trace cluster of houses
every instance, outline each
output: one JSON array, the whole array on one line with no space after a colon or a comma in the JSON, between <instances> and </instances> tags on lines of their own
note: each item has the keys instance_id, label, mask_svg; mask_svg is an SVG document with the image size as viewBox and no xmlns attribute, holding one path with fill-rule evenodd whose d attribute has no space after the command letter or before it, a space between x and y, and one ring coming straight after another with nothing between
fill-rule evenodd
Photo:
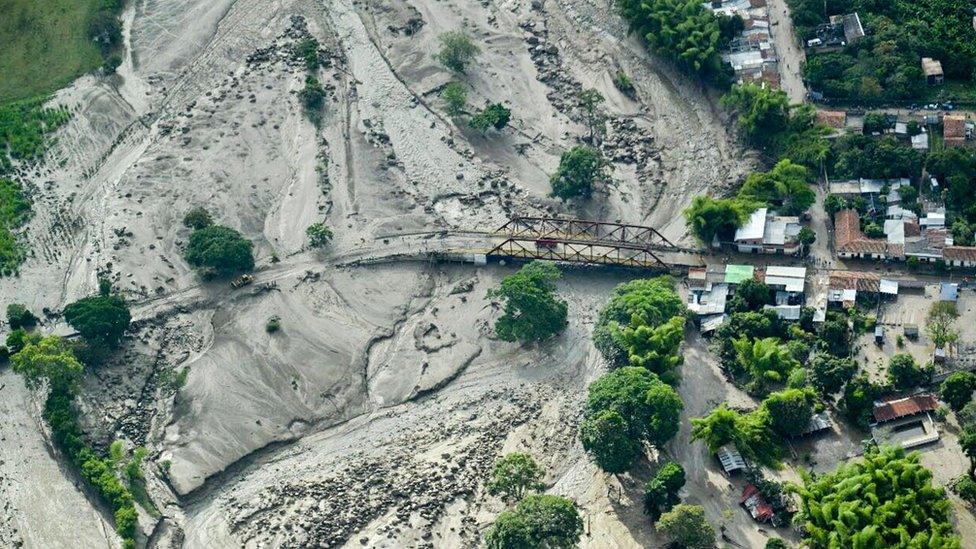
<instances>
[{"instance_id":1,"label":"cluster of houses","mask_svg":"<svg viewBox=\"0 0 976 549\"><path fill-rule=\"evenodd\" d=\"M902 207L899 189L909 185L908 179L882 180L859 179L859 180L830 182L829 193L846 198L862 197L866 200L870 211L884 210L883 237L869 237L862 231L860 215L857 210L851 208L838 211L834 217L834 250L838 257L849 259L868 259L933 263L944 261L946 265L957 267L976 267L976 247L955 245L954 240L946 225L946 216L943 208L920 215Z\"/></svg>"},{"instance_id":2,"label":"cluster of houses","mask_svg":"<svg viewBox=\"0 0 976 549\"><path fill-rule=\"evenodd\" d=\"M815 29L816 36L808 40L806 44L808 50L812 53L824 53L840 51L849 45L855 44L865 33L858 14L856 12L851 14L830 16L828 23L821 25Z\"/></svg>"},{"instance_id":3,"label":"cluster of houses","mask_svg":"<svg viewBox=\"0 0 976 549\"><path fill-rule=\"evenodd\" d=\"M778 89L780 82L780 76L778 70L778 58L771 37L771 28L766 0L714 0L703 4L715 13L730 16L737 15L744 21L744 29L728 45L721 58L732 67L737 83L764 83Z\"/></svg>"},{"instance_id":4,"label":"cluster of houses","mask_svg":"<svg viewBox=\"0 0 976 549\"><path fill-rule=\"evenodd\" d=\"M786 320L799 320L804 298L806 267L770 266L759 269L751 265L742 265L731 264L709 267L691 268L688 275L689 296L687 306L688 310L698 316L701 333L711 333L727 321L725 310L729 297L734 295L736 287L746 280L755 279L762 281L775 291L775 304L765 306L775 311L778 316Z\"/></svg>"},{"instance_id":5,"label":"cluster of houses","mask_svg":"<svg viewBox=\"0 0 976 549\"><path fill-rule=\"evenodd\" d=\"M885 131L919 151L927 151L930 147L930 133L924 129L942 124L942 139L947 146L961 147L976 138L976 123L959 114L934 114L915 117L893 115L888 115L889 121L888 127ZM841 110L825 110L818 110L817 117L820 124L834 130L832 137L842 135L846 131L863 131L863 125L860 117L849 116L848 112ZM919 131L909 132L912 122L918 125Z\"/></svg>"}]
</instances>

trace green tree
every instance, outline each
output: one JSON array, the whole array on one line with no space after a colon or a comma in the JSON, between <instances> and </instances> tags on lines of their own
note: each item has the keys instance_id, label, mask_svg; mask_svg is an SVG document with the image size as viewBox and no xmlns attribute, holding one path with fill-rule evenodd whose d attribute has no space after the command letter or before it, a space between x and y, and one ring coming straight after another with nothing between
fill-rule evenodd
<instances>
[{"instance_id":1,"label":"green tree","mask_svg":"<svg viewBox=\"0 0 976 549\"><path fill-rule=\"evenodd\" d=\"M468 94L467 90L463 84L459 82L450 82L444 88L441 93L441 98L445 103L448 114L455 117L463 114L467 105L468 98Z\"/></svg>"},{"instance_id":2,"label":"green tree","mask_svg":"<svg viewBox=\"0 0 976 549\"><path fill-rule=\"evenodd\" d=\"M834 472L813 477L802 471L804 485L791 487L800 496L801 508L794 522L803 526L805 531L804 543L814 548L843 547L914 547L958 549L961 544L950 523L951 505L943 489L932 486L932 473L920 464L918 453L907 454L900 448L869 449L861 460L841 466Z\"/></svg>"},{"instance_id":3,"label":"green tree","mask_svg":"<svg viewBox=\"0 0 976 549\"><path fill-rule=\"evenodd\" d=\"M955 327L955 320L958 314L955 303L946 301L940 301L933 304L928 315L928 322L925 329L937 348L944 348L958 340L959 334Z\"/></svg>"},{"instance_id":4,"label":"green tree","mask_svg":"<svg viewBox=\"0 0 976 549\"><path fill-rule=\"evenodd\" d=\"M675 290L674 279L669 276L661 276L656 278L634 280L617 286L612 293L605 307L600 311L593 333L594 344L608 363L613 368L625 365L629 360L630 353L619 336L619 331L632 325L639 326L658 327L676 316L684 316L685 310L684 302Z\"/></svg>"},{"instance_id":5,"label":"green tree","mask_svg":"<svg viewBox=\"0 0 976 549\"><path fill-rule=\"evenodd\" d=\"M960 371L949 375L942 383L940 387L940 393L941 399L949 405L951 409L958 413L964 407L972 401L972 395L976 388L976 374L966 371Z\"/></svg>"},{"instance_id":6,"label":"green tree","mask_svg":"<svg viewBox=\"0 0 976 549\"><path fill-rule=\"evenodd\" d=\"M550 495L528 495L512 509L502 512L485 534L485 544L490 549L570 549L577 546L583 530L583 523L572 501L561 497Z\"/></svg>"},{"instance_id":7,"label":"green tree","mask_svg":"<svg viewBox=\"0 0 976 549\"><path fill-rule=\"evenodd\" d=\"M750 377L746 388L751 392L757 394L764 394L769 383L783 383L791 371L799 366L798 362L791 356L788 349L776 338L750 339L743 337L732 341L736 354L736 362L739 369Z\"/></svg>"},{"instance_id":8,"label":"green tree","mask_svg":"<svg viewBox=\"0 0 976 549\"><path fill-rule=\"evenodd\" d=\"M483 134L485 134L491 127L499 131L507 126L511 118L511 111L500 103L489 103L469 119L469 126Z\"/></svg>"},{"instance_id":9,"label":"green tree","mask_svg":"<svg viewBox=\"0 0 976 549\"><path fill-rule=\"evenodd\" d=\"M194 230L202 229L213 224L213 219L210 213L203 207L197 206L189 210L183 218L183 225Z\"/></svg>"},{"instance_id":10,"label":"green tree","mask_svg":"<svg viewBox=\"0 0 976 549\"><path fill-rule=\"evenodd\" d=\"M299 93L299 98L306 114L314 124L318 124L321 119L321 110L324 105L324 101L326 96L326 91L316 77L310 75L306 76L304 88Z\"/></svg>"},{"instance_id":11,"label":"green tree","mask_svg":"<svg viewBox=\"0 0 976 549\"><path fill-rule=\"evenodd\" d=\"M87 343L97 348L110 349L117 347L129 325L131 321L131 316L128 306L122 298L116 295L106 296L97 295L84 298L70 304L64 308L64 317L67 322L80 333Z\"/></svg>"},{"instance_id":12,"label":"green tree","mask_svg":"<svg viewBox=\"0 0 976 549\"><path fill-rule=\"evenodd\" d=\"M605 181L608 177L607 170L610 164L598 150L587 146L576 146L562 154L556 173L552 175L550 182L552 189L551 196L567 199L577 197L590 198L594 183Z\"/></svg>"},{"instance_id":13,"label":"green tree","mask_svg":"<svg viewBox=\"0 0 976 549\"><path fill-rule=\"evenodd\" d=\"M835 194L829 194L825 197L824 204L825 211L832 217L839 211L848 207L847 201L843 198Z\"/></svg>"},{"instance_id":14,"label":"green tree","mask_svg":"<svg viewBox=\"0 0 976 549\"><path fill-rule=\"evenodd\" d=\"M715 533L713 527L706 521L704 510L700 505L678 504L662 515L655 525L656 529L667 537L673 545L687 549L712 549L715 544Z\"/></svg>"},{"instance_id":15,"label":"green tree","mask_svg":"<svg viewBox=\"0 0 976 549\"><path fill-rule=\"evenodd\" d=\"M679 502L678 494L686 481L685 471L681 465L671 460L662 466L651 480L644 487L644 498L645 510L656 521L662 513L670 509Z\"/></svg>"},{"instance_id":16,"label":"green tree","mask_svg":"<svg viewBox=\"0 0 976 549\"><path fill-rule=\"evenodd\" d=\"M690 207L683 212L690 230L703 244L709 245L716 236L721 240L730 240L734 234L735 230L747 221L752 213L761 206L757 203L736 199L715 199L708 196L700 195L694 198Z\"/></svg>"},{"instance_id":17,"label":"green tree","mask_svg":"<svg viewBox=\"0 0 976 549\"><path fill-rule=\"evenodd\" d=\"M636 440L644 440L656 446L662 446L677 433L683 404L675 390L645 368L633 367L624 367L605 374L592 383L589 388L586 410L586 416L592 416L604 410L616 410L626 421L631 437Z\"/></svg>"},{"instance_id":18,"label":"green tree","mask_svg":"<svg viewBox=\"0 0 976 549\"><path fill-rule=\"evenodd\" d=\"M741 282L735 290L735 294L733 298L730 302L730 310L734 312L757 311L762 310L765 305L772 305L774 302L772 289L768 285L753 278L749 278Z\"/></svg>"},{"instance_id":19,"label":"green tree","mask_svg":"<svg viewBox=\"0 0 976 549\"><path fill-rule=\"evenodd\" d=\"M83 367L74 356L62 339L54 335L45 337L36 336L28 339L23 348L11 357L12 369L23 376L28 387L35 388L44 380L48 380L53 388L64 391L72 390L78 384L83 372Z\"/></svg>"},{"instance_id":20,"label":"green tree","mask_svg":"<svg viewBox=\"0 0 976 549\"><path fill-rule=\"evenodd\" d=\"M185 257L190 265L203 269L205 275L219 274L224 275L251 270L254 266L254 259L252 254L253 244L234 229L218 225L214 225L197 230L191 234Z\"/></svg>"},{"instance_id":21,"label":"green tree","mask_svg":"<svg viewBox=\"0 0 976 549\"><path fill-rule=\"evenodd\" d=\"M721 59L720 48L724 45L718 17L696 0L620 0L616 3L623 17L629 22L632 31L645 40L652 51L676 63L686 70L699 73L717 85L727 85L730 73Z\"/></svg>"},{"instance_id":22,"label":"green tree","mask_svg":"<svg viewBox=\"0 0 976 549\"><path fill-rule=\"evenodd\" d=\"M739 124L745 135L754 143L761 146L768 145L772 138L789 128L790 118L790 109L788 97L785 92L766 86L762 87L752 83L734 86L722 99L722 105L737 111Z\"/></svg>"},{"instance_id":23,"label":"green tree","mask_svg":"<svg viewBox=\"0 0 976 549\"><path fill-rule=\"evenodd\" d=\"M597 125L602 124L602 118L600 110L600 106L605 100L598 90L594 89L587 89L580 92L578 97L579 107L582 111L586 119L589 130L589 142L594 143L595 136L599 133Z\"/></svg>"},{"instance_id":24,"label":"green tree","mask_svg":"<svg viewBox=\"0 0 976 549\"><path fill-rule=\"evenodd\" d=\"M976 424L968 423L964 425L958 438L958 442L965 455L970 459L970 465L969 476L972 477L976 476Z\"/></svg>"},{"instance_id":25,"label":"green tree","mask_svg":"<svg viewBox=\"0 0 976 549\"><path fill-rule=\"evenodd\" d=\"M704 441L710 452L715 452L727 444L733 444L742 455L746 458L771 467L778 467L782 451L771 430L771 420L768 410L762 407L752 413L742 414L730 409L724 403L714 409L705 417L692 419L692 440Z\"/></svg>"},{"instance_id":26,"label":"green tree","mask_svg":"<svg viewBox=\"0 0 976 549\"><path fill-rule=\"evenodd\" d=\"M773 169L767 172L756 172L749 175L738 194L739 198L749 201L762 203L775 208L784 215L799 215L806 211L815 201L815 193L810 184L812 177L810 170L803 166L792 162L788 159L783 159L776 164Z\"/></svg>"},{"instance_id":27,"label":"green tree","mask_svg":"<svg viewBox=\"0 0 976 549\"><path fill-rule=\"evenodd\" d=\"M524 266L516 273L504 279L499 288L488 290L488 299L498 299L504 302L504 313L495 323L496 336L505 341L517 341L525 342L542 340L554 336L566 327L568 307L566 303L555 296L556 282L562 274L553 264L540 261L532 261Z\"/></svg>"},{"instance_id":28,"label":"green tree","mask_svg":"<svg viewBox=\"0 0 976 549\"><path fill-rule=\"evenodd\" d=\"M334 235L332 230L322 222L316 222L306 228L306 235L309 241L309 245L315 248L322 248L328 245L332 240Z\"/></svg>"},{"instance_id":29,"label":"green tree","mask_svg":"<svg viewBox=\"0 0 976 549\"><path fill-rule=\"evenodd\" d=\"M771 393L762 403L762 407L766 409L771 420L770 426L774 432L783 437L795 436L801 434L808 428L814 412L814 405L816 398L814 391L810 388L804 389L788 389L778 392Z\"/></svg>"},{"instance_id":30,"label":"green tree","mask_svg":"<svg viewBox=\"0 0 976 549\"><path fill-rule=\"evenodd\" d=\"M841 402L841 408L846 417L865 430L872 420L873 403L885 393L885 387L871 382L865 373L851 379L844 387L844 392Z\"/></svg>"},{"instance_id":31,"label":"green tree","mask_svg":"<svg viewBox=\"0 0 976 549\"><path fill-rule=\"evenodd\" d=\"M10 354L14 354L18 352L26 345L30 338L31 334L22 328L17 328L9 333L5 341L5 344Z\"/></svg>"},{"instance_id":32,"label":"green tree","mask_svg":"<svg viewBox=\"0 0 976 549\"><path fill-rule=\"evenodd\" d=\"M8 304L7 311L7 321L13 331L20 328L31 329L36 326L38 321L37 317L28 310L24 305L17 303Z\"/></svg>"},{"instance_id":33,"label":"green tree","mask_svg":"<svg viewBox=\"0 0 976 549\"><path fill-rule=\"evenodd\" d=\"M293 47L292 53L294 58L302 61L307 71L315 71L319 66L319 59L318 54L319 42L314 38L310 37L306 37L297 42Z\"/></svg>"},{"instance_id":34,"label":"green tree","mask_svg":"<svg viewBox=\"0 0 976 549\"><path fill-rule=\"evenodd\" d=\"M804 226L800 230L798 234L798 240L801 245L809 252L810 247L815 243L816 239L816 235L814 231L808 227Z\"/></svg>"},{"instance_id":35,"label":"green tree","mask_svg":"<svg viewBox=\"0 0 976 549\"><path fill-rule=\"evenodd\" d=\"M507 502L512 502L522 499L528 491L535 491L544 489L544 485L541 481L543 473L530 454L522 453L510 453L499 459L494 465L487 487L488 492L493 495L499 495Z\"/></svg>"},{"instance_id":36,"label":"green tree","mask_svg":"<svg viewBox=\"0 0 976 549\"><path fill-rule=\"evenodd\" d=\"M823 395L833 394L840 390L846 381L850 379L857 371L857 362L851 358L840 358L824 353L817 353L811 361L811 383Z\"/></svg>"},{"instance_id":37,"label":"green tree","mask_svg":"<svg viewBox=\"0 0 976 549\"><path fill-rule=\"evenodd\" d=\"M452 31L440 35L441 48L436 55L437 60L449 69L457 73L464 73L472 60L480 53L480 49L473 43L470 36L462 30Z\"/></svg>"},{"instance_id":38,"label":"green tree","mask_svg":"<svg viewBox=\"0 0 976 549\"><path fill-rule=\"evenodd\" d=\"M930 379L931 375L931 369L924 369L919 366L911 355L907 353L900 353L891 357L888 369L888 379L896 389L903 390L911 389L924 383Z\"/></svg>"},{"instance_id":39,"label":"green tree","mask_svg":"<svg viewBox=\"0 0 976 549\"><path fill-rule=\"evenodd\" d=\"M684 338L684 331L685 319L681 316L674 316L667 322L657 327L651 327L644 323L642 318L638 317L628 326L619 331L620 343L627 353L630 365L645 368L661 377L665 381L673 384L677 381L675 371L682 362L682 358L679 352L679 348Z\"/></svg>"},{"instance_id":40,"label":"green tree","mask_svg":"<svg viewBox=\"0 0 976 549\"><path fill-rule=\"evenodd\" d=\"M865 135L869 135L877 133L880 134L891 128L886 114L881 112L870 112L865 115L863 123L863 132Z\"/></svg>"},{"instance_id":41,"label":"green tree","mask_svg":"<svg viewBox=\"0 0 976 549\"><path fill-rule=\"evenodd\" d=\"M632 437L627 422L620 413L615 410L601 410L586 418L582 423L580 429L580 439L585 450L592 455L598 466L603 470L612 474L619 474L628 470L641 451L641 444L639 440Z\"/></svg>"},{"instance_id":42,"label":"green tree","mask_svg":"<svg viewBox=\"0 0 976 549\"><path fill-rule=\"evenodd\" d=\"M764 549L789 549L789 546L780 538L771 538L768 539Z\"/></svg>"},{"instance_id":43,"label":"green tree","mask_svg":"<svg viewBox=\"0 0 976 549\"><path fill-rule=\"evenodd\" d=\"M839 313L832 311L828 311L825 320L822 324L818 335L822 346L826 351L835 356L844 357L849 356L851 352L851 334L847 317Z\"/></svg>"}]
</instances>

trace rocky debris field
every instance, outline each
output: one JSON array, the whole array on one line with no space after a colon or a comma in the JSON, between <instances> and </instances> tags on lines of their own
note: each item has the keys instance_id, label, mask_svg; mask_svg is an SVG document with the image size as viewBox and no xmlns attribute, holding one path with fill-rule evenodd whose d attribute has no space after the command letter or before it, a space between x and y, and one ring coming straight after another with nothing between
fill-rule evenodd
<instances>
[{"instance_id":1,"label":"rocky debris field","mask_svg":"<svg viewBox=\"0 0 976 549\"><path fill-rule=\"evenodd\" d=\"M544 466L551 491L576 499L588 519L584 545L628 547L658 542L639 516L639 495L611 503L604 478L583 454L575 432L587 384L605 369L588 338L596 312L624 274L571 269L559 289L570 304L570 329L554 342L525 348L493 339L491 325L499 313L484 297L512 268L369 262L420 245L394 235L456 229L485 230L500 226L513 214L557 214L651 224L676 241L688 236L678 212L695 196L734 181L750 168L706 91L648 55L604 2L588 0L382 0L184 0L132 4L124 14L126 54L117 74L107 78L83 77L54 98L74 112L44 163L21 174L35 202L28 243L33 251L18 278L0 278L2 300L46 312L42 329L67 334L58 313L67 303L96 290L98 276L107 276L132 304L135 323L119 355L85 379L80 405L86 436L100 450L117 438L150 450L144 469L154 512L141 511L142 540L154 547L321 546L471 546L502 507L481 486L491 463L504 451L529 451ZM12 402L0 427L0 545L64 546L68 516L78 546L117 546L106 512L78 489L79 481L45 438L40 395L29 393L9 370L0 376L0 400ZM225 282L203 282L181 258L190 232L180 221L187 210L200 204L255 243L257 285L233 292ZM588 121L577 102L584 88L602 93L596 142L613 164L613 179L587 203L562 203L549 197L549 179L562 152L589 139ZM483 136L447 114L438 93L451 80L462 80L470 93L469 109L500 101L513 111L510 127ZM296 42L311 37L319 41L317 77L326 93L319 123L311 124L298 98L310 71L292 54ZM483 51L464 76L452 75L434 59L440 34L462 27ZM326 251L308 250L304 228L323 220L337 235ZM612 83L619 70L629 74L636 89L625 96ZM35 484L60 497L42 500L25 487ZM280 333L266 333L268 318L280 319Z\"/></svg>"}]
</instances>

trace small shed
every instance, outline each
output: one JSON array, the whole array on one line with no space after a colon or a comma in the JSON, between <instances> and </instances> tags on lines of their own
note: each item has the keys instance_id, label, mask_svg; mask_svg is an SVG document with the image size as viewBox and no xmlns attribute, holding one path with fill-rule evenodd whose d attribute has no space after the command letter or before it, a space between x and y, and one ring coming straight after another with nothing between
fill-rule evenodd
<instances>
[{"instance_id":1,"label":"small shed","mask_svg":"<svg viewBox=\"0 0 976 549\"><path fill-rule=\"evenodd\" d=\"M904 335L910 339L917 339L919 333L918 329L918 325L914 323L906 323L903 327Z\"/></svg>"},{"instance_id":2,"label":"small shed","mask_svg":"<svg viewBox=\"0 0 976 549\"><path fill-rule=\"evenodd\" d=\"M925 75L927 84L931 86L943 84L944 79L944 75L941 63L940 61L932 58L924 57L921 60L922 71Z\"/></svg>"},{"instance_id":3,"label":"small shed","mask_svg":"<svg viewBox=\"0 0 976 549\"><path fill-rule=\"evenodd\" d=\"M771 521L775 515L773 508L763 497L757 488L752 483L747 483L744 488L743 493L740 500L740 504L749 511L750 515L758 522L762 523Z\"/></svg>"},{"instance_id":4,"label":"small shed","mask_svg":"<svg viewBox=\"0 0 976 549\"><path fill-rule=\"evenodd\" d=\"M884 341L884 328L880 325L876 325L874 332L874 336L876 344L882 345Z\"/></svg>"},{"instance_id":5,"label":"small shed","mask_svg":"<svg viewBox=\"0 0 976 549\"><path fill-rule=\"evenodd\" d=\"M716 457L718 458L726 474L731 474L737 471L744 470L746 469L746 462L737 449L729 445L724 445L716 453Z\"/></svg>"},{"instance_id":6,"label":"small shed","mask_svg":"<svg viewBox=\"0 0 976 549\"><path fill-rule=\"evenodd\" d=\"M940 284L940 301L956 302L958 299L958 283L944 283L944 282Z\"/></svg>"}]
</instances>

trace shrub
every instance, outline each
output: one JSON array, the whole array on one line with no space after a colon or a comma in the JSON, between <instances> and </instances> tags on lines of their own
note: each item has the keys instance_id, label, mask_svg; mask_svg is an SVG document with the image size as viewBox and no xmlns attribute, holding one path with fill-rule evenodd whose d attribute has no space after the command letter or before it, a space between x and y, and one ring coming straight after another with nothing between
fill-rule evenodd
<instances>
[{"instance_id":1,"label":"shrub","mask_svg":"<svg viewBox=\"0 0 976 549\"><path fill-rule=\"evenodd\" d=\"M19 329L12 330L7 336L5 344L11 354L18 353L26 344L28 340L28 332L22 328L17 328Z\"/></svg>"},{"instance_id":2,"label":"shrub","mask_svg":"<svg viewBox=\"0 0 976 549\"><path fill-rule=\"evenodd\" d=\"M320 124L322 115L321 111L324 105L324 101L326 96L326 92L316 77L310 75L306 76L304 87L298 95L304 111L311 122L316 125Z\"/></svg>"},{"instance_id":3,"label":"shrub","mask_svg":"<svg viewBox=\"0 0 976 549\"><path fill-rule=\"evenodd\" d=\"M963 475L956 480L952 485L952 490L964 500L971 504L976 504L976 482L968 475Z\"/></svg>"},{"instance_id":4,"label":"shrub","mask_svg":"<svg viewBox=\"0 0 976 549\"><path fill-rule=\"evenodd\" d=\"M332 230L322 222L317 222L306 228L306 233L310 246L317 248L321 248L327 246L332 240L334 235Z\"/></svg>"},{"instance_id":5,"label":"shrub","mask_svg":"<svg viewBox=\"0 0 976 549\"><path fill-rule=\"evenodd\" d=\"M297 42L293 48L293 57L302 61L305 65L307 71L315 71L319 66L319 61L318 52L319 44L317 40L308 36Z\"/></svg>"},{"instance_id":6,"label":"shrub","mask_svg":"<svg viewBox=\"0 0 976 549\"><path fill-rule=\"evenodd\" d=\"M626 73L619 69L614 75L613 82L616 88L627 97L633 98L635 95L635 88L631 79Z\"/></svg>"},{"instance_id":7,"label":"shrub","mask_svg":"<svg viewBox=\"0 0 976 549\"><path fill-rule=\"evenodd\" d=\"M269 318L266 324L266 332L270 334L276 333L281 330L280 317L274 316Z\"/></svg>"},{"instance_id":8,"label":"shrub","mask_svg":"<svg viewBox=\"0 0 976 549\"><path fill-rule=\"evenodd\" d=\"M451 82L445 86L441 93L441 98L445 103L448 114L452 116L458 116L463 114L467 105L468 97L468 92L464 85L458 82Z\"/></svg>"},{"instance_id":9,"label":"shrub","mask_svg":"<svg viewBox=\"0 0 976 549\"><path fill-rule=\"evenodd\" d=\"M202 229L213 225L213 220L211 215L203 206L198 206L189 210L183 218L183 225L189 228L196 230Z\"/></svg>"},{"instance_id":10,"label":"shrub","mask_svg":"<svg viewBox=\"0 0 976 549\"><path fill-rule=\"evenodd\" d=\"M218 225L214 225L194 231L191 235L185 257L190 265L203 269L205 274L215 273L221 275L226 275L253 269L254 263L252 252L253 244L234 229Z\"/></svg>"},{"instance_id":11,"label":"shrub","mask_svg":"<svg viewBox=\"0 0 976 549\"><path fill-rule=\"evenodd\" d=\"M669 510L679 502L678 493L685 483L686 479L685 471L681 465L675 462L670 461L665 464L645 486L644 491L644 503L646 512L655 520L660 517L661 513Z\"/></svg>"},{"instance_id":12,"label":"shrub","mask_svg":"<svg viewBox=\"0 0 976 549\"><path fill-rule=\"evenodd\" d=\"M488 104L471 118L469 122L470 127L484 134L491 128L501 131L509 123L511 116L511 111L498 102L493 104Z\"/></svg>"},{"instance_id":13,"label":"shrub","mask_svg":"<svg viewBox=\"0 0 976 549\"><path fill-rule=\"evenodd\" d=\"M440 36L441 48L436 57L444 66L457 73L464 73L468 65L480 51L480 50L472 41L469 35L464 32L459 30L445 33Z\"/></svg>"},{"instance_id":14,"label":"shrub","mask_svg":"<svg viewBox=\"0 0 976 549\"><path fill-rule=\"evenodd\" d=\"M38 321L37 317L30 312L25 306L21 304L14 303L7 306L7 321L13 331L19 328L29 329L35 327Z\"/></svg>"}]
</instances>

